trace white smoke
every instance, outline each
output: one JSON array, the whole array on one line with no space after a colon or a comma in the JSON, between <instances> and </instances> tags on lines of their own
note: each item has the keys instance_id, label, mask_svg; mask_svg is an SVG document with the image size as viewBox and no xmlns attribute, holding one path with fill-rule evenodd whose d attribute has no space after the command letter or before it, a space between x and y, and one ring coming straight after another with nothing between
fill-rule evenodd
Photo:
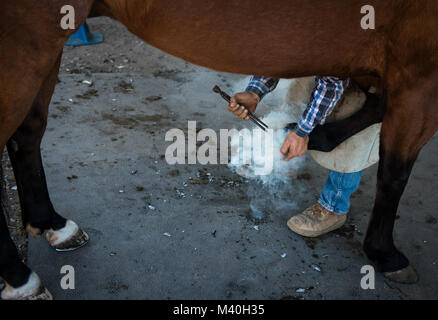
<instances>
[{"instance_id":1,"label":"white smoke","mask_svg":"<svg viewBox=\"0 0 438 320\"><path fill-rule=\"evenodd\" d=\"M274 111L260 119L266 123L271 131L272 136L266 137L269 134L259 129L252 130L253 143L245 143L244 139L240 139L236 137L231 139L231 159L228 166L238 174L246 178L253 179L257 179L265 185L276 185L279 181L286 182L296 177L300 168L303 164L304 158L294 158L288 161L284 161L284 156L280 151L288 132L284 129L290 122L290 118L287 113L280 111ZM254 139L257 133L260 135L262 144L262 152L257 152L256 149L257 144ZM257 169L261 166L272 167L268 174L257 174ZM249 164L246 160L245 155L249 155L251 158ZM267 141L273 142L268 144Z\"/></svg>"},{"instance_id":2,"label":"white smoke","mask_svg":"<svg viewBox=\"0 0 438 320\"><path fill-rule=\"evenodd\" d=\"M299 121L311 97L311 94L315 87L315 77L308 77L286 81L281 80L274 92L266 96L257 108L257 114L261 115L266 108L270 112L261 119L273 130L273 148L265 148L268 154L272 156L272 169L269 175L256 175L254 163L244 167L240 158L240 152L250 152L254 154L251 144L240 144L236 141L232 142L232 163L228 166L237 173L248 178L250 182L248 188L248 195L252 212L255 217L260 219L265 217L264 213L280 211L282 208L293 209L298 205L298 200L304 198L301 193L305 191L305 183L297 178L309 157L294 158L290 161L284 161L283 156L279 151L287 134L284 128L287 124ZM348 146L338 149L338 153L331 153L331 157L338 158L343 164L344 168L360 170L357 166L369 165L378 160L378 146L375 142L379 134L379 127L375 126L363 136L359 143L355 140ZM357 88L352 87L344 96L343 103L338 105L328 118L327 122L347 117L362 107L366 98L365 94ZM333 162L333 158L329 158L326 154L320 154L313 152L312 155L321 165L321 161L329 165ZM242 81L249 81L245 79L238 83L240 88L245 85ZM265 107L264 104L269 104L280 107ZM364 152L360 153L358 146L363 147ZM370 156L370 150L374 150L373 157ZM345 152L349 152L351 156L345 156ZM257 163L261 160L256 157Z\"/></svg>"},{"instance_id":3,"label":"white smoke","mask_svg":"<svg viewBox=\"0 0 438 320\"><path fill-rule=\"evenodd\" d=\"M259 175L255 174L255 164L263 163L263 159L257 158L257 153L255 154L253 145L243 143L242 139L232 139L231 146L231 159L229 164L229 168L238 174L248 179L248 184L247 195L250 202L250 207L252 215L256 220L262 220L267 218L271 214L276 214L281 211L290 213L297 209L299 205L299 201L306 189L302 181L296 179L308 158L306 156L285 161L284 156L280 151L281 147L288 132L284 129L289 123L298 122L307 103L304 98L300 101L288 99L287 95L287 89L290 85L291 81L285 81L285 83L280 82L276 90L277 96L272 99L277 103L277 107L269 107L263 106L263 109L267 109L271 111L260 118L272 131L273 136L272 140L273 144L272 148L265 148L260 156L265 157L265 162L269 161L267 157L266 151L270 150L272 161L272 170L270 174L264 175ZM253 156L251 164L245 165L242 156L245 152ZM254 129L259 131L263 142L266 133L259 129ZM279 97L282 97L283 103L278 103ZM260 113L260 105L256 113ZM265 98L264 103L269 103Z\"/></svg>"}]
</instances>

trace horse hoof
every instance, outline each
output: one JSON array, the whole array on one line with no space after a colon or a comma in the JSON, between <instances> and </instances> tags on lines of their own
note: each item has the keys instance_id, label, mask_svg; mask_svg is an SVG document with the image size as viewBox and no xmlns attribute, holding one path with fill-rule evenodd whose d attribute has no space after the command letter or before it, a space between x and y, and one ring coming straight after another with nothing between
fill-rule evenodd
<instances>
[{"instance_id":1,"label":"horse hoof","mask_svg":"<svg viewBox=\"0 0 438 320\"><path fill-rule=\"evenodd\" d=\"M38 276L35 272L32 272L26 284L22 285L21 287L15 288L11 286L7 283L5 287L1 293L1 298L4 300L53 300L53 296L51 294L48 289L43 286Z\"/></svg>"},{"instance_id":2,"label":"horse hoof","mask_svg":"<svg viewBox=\"0 0 438 320\"><path fill-rule=\"evenodd\" d=\"M413 284L417 282L418 282L419 278L414 268L410 265L408 265L408 266L400 270L392 272L384 272L384 276L390 280L398 283L409 284Z\"/></svg>"},{"instance_id":3,"label":"horse hoof","mask_svg":"<svg viewBox=\"0 0 438 320\"><path fill-rule=\"evenodd\" d=\"M46 239L49 243L55 250L60 252L71 251L75 250L85 245L89 241L89 237L87 233L82 230L76 223L71 220L67 220L65 227L55 231L51 229L46 232Z\"/></svg>"},{"instance_id":4,"label":"horse hoof","mask_svg":"<svg viewBox=\"0 0 438 320\"><path fill-rule=\"evenodd\" d=\"M33 227L29 224L27 224L26 227L26 231L30 234L32 238L37 238L42 235L42 230L38 228Z\"/></svg>"}]
</instances>

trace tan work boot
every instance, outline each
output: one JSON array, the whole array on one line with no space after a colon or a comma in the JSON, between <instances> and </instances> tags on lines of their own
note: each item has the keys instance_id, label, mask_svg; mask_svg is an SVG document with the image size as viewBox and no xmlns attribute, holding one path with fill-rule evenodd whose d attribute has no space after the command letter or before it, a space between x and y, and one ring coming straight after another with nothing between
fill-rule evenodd
<instances>
[{"instance_id":1,"label":"tan work boot","mask_svg":"<svg viewBox=\"0 0 438 320\"><path fill-rule=\"evenodd\" d=\"M342 215L338 215L333 213L326 209L318 203L308 208L303 212L291 218L287 223L288 227L294 232L303 236L310 237L316 237L334 230L339 228L345 223L346 219L346 214Z\"/></svg>"}]
</instances>

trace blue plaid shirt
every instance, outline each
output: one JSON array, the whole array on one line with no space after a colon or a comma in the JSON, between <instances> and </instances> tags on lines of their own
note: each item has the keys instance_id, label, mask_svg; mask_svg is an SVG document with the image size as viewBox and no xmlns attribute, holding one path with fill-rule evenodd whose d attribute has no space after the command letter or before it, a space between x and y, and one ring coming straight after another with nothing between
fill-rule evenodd
<instances>
[{"instance_id":1,"label":"blue plaid shirt","mask_svg":"<svg viewBox=\"0 0 438 320\"><path fill-rule=\"evenodd\" d=\"M301 119L293 131L301 137L307 137L316 126L325 122L326 117L330 114L337 103L342 97L344 92L348 85L350 79L342 79L333 77L319 76L315 78L315 89L313 90L311 98L303 114ZM256 93L261 99L268 93L275 89L280 79L257 76L252 76L246 90Z\"/></svg>"}]
</instances>

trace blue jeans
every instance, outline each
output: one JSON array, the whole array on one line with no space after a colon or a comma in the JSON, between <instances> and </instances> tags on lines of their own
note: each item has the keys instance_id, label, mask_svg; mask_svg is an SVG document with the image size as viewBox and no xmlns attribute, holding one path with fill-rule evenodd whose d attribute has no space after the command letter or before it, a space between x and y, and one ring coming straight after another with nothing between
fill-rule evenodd
<instances>
[{"instance_id":1,"label":"blue jeans","mask_svg":"<svg viewBox=\"0 0 438 320\"><path fill-rule=\"evenodd\" d=\"M320 197L318 201L322 206L333 213L341 215L345 214L349 211L350 205L350 197L352 193L356 191L359 186L362 175L362 171L353 173L341 173L330 170L329 175L321 193Z\"/></svg>"}]
</instances>

